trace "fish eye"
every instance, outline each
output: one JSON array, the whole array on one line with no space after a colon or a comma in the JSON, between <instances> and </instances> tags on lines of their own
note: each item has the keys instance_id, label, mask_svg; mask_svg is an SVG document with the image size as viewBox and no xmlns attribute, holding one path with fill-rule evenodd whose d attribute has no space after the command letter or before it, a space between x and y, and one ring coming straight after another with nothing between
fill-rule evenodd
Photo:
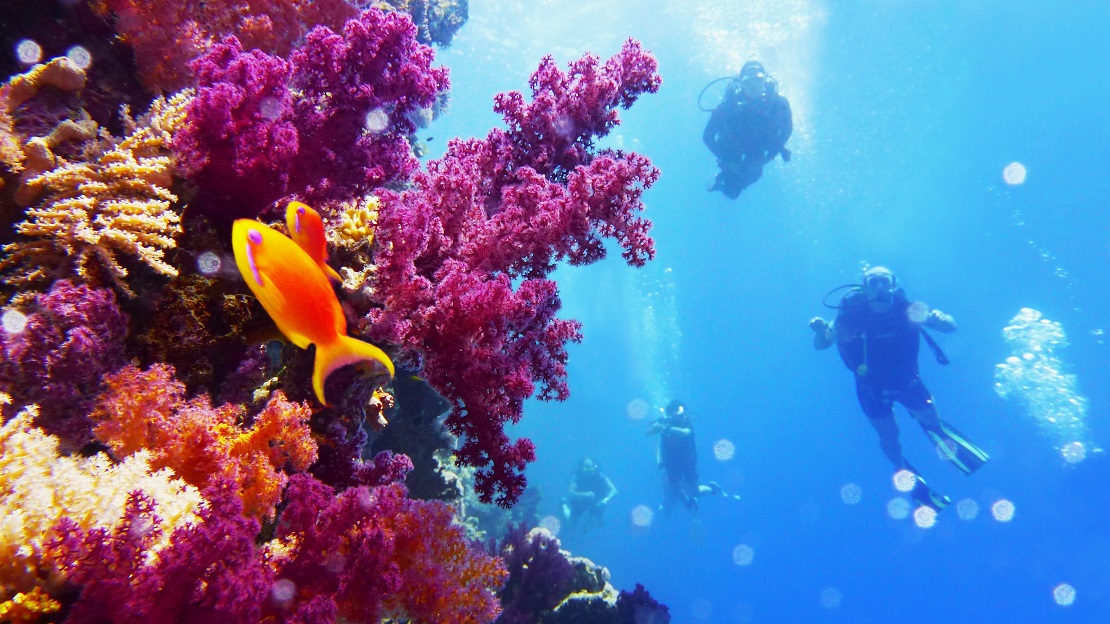
<instances>
[{"instance_id":1,"label":"fish eye","mask_svg":"<svg viewBox=\"0 0 1110 624\"><path fill-rule=\"evenodd\" d=\"M297 213L302 216L305 215L305 207L301 206L297 208Z\"/></svg>"},{"instance_id":2,"label":"fish eye","mask_svg":"<svg viewBox=\"0 0 1110 624\"><path fill-rule=\"evenodd\" d=\"M251 229L248 233L248 239L252 244L259 245L263 242L262 234L256 229Z\"/></svg>"}]
</instances>

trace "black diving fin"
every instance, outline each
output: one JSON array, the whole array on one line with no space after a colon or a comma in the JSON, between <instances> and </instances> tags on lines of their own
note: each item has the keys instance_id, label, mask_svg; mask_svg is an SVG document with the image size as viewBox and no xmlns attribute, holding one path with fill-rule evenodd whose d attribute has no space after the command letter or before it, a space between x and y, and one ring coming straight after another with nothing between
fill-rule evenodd
<instances>
[{"instance_id":1,"label":"black diving fin","mask_svg":"<svg viewBox=\"0 0 1110 624\"><path fill-rule=\"evenodd\" d=\"M940 429L933 428L921 423L923 429L935 446L941 457L948 460L966 475L970 475L989 460L989 455L982 449L969 440L955 428L939 419Z\"/></svg>"}]
</instances>

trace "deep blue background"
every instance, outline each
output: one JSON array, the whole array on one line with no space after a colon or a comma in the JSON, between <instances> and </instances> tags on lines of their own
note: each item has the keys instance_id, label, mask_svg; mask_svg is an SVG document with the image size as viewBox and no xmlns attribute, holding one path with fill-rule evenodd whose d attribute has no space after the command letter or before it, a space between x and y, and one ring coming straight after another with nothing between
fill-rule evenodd
<instances>
[{"instance_id":1,"label":"deep blue background","mask_svg":"<svg viewBox=\"0 0 1110 624\"><path fill-rule=\"evenodd\" d=\"M584 321L584 342L570 347L571 400L560 404L530 403L516 433L534 438L540 458L527 474L544 492L543 513L553 513L577 460L594 456L621 489L600 532L562 535L564 547L606 565L621 589L640 581L671 607L675 622L1102 622L1110 619L1110 536L1106 454L1095 453L1077 467L1064 464L1055 438L1018 406L994 394L994 366L1010 354L1000 330L1024 306L1062 323L1073 344L1061 354L1089 402L1089 448L1107 443L1110 348L1095 331L1110 328L1110 175L1110 3L765 0L760 2L471 1L469 22L439 59L452 70L452 110L428 130L436 156L451 136L482 136L500 120L490 110L495 92L526 89L527 76L545 53L564 63L588 50L607 58L631 35L657 55L665 86L637 103L605 144L646 153L664 174L645 198L659 256L642 271L624 267L617 254L595 266L558 271L566 316ZM928 531L887 516L890 469L855 401L850 376L833 352L814 352L807 324L828 288L856 280L862 263L883 264L896 270L910 295L956 316L960 332L941 338L954 363L942 369L923 350L922 371L944 416L992 453L993 462L968 479L940 461L900 411L906 453L939 491L980 504L980 516L967 522L949 508ZM696 107L697 92L713 78L736 72L748 58L762 58L795 108L794 162L771 164L760 181L735 202L704 191L716 168L699 138L708 116ZM684 398L696 416L702 474L743 495L742 502L704 501L699 529L682 510L635 532L629 512L660 501L659 473L645 423L627 417L628 402L638 398L659 407L672 397ZM1013 160L1025 164L1029 177L1020 187L1003 184L1002 169ZM988 507L1002 497L1013 502L1017 512L1009 524L992 520ZM1052 589L1062 582L1076 587L1076 601L1067 608L1054 603ZM715 461L710 447L722 438L737 445L732 461ZM751 566L734 565L731 551L741 543L755 550ZM863 489L858 505L842 503L839 489L850 482ZM839 606L822 606L822 591L840 596Z\"/></svg>"}]
</instances>

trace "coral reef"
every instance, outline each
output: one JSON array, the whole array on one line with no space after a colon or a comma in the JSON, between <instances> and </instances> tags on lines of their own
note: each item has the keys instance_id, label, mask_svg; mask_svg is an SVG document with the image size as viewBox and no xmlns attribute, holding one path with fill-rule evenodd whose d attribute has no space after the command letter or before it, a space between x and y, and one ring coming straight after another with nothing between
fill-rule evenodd
<instances>
[{"instance_id":1,"label":"coral reef","mask_svg":"<svg viewBox=\"0 0 1110 624\"><path fill-rule=\"evenodd\" d=\"M246 53L238 40L229 37L193 63L199 83L197 95L189 109L188 120L175 141L181 164L201 189L195 201L199 209L224 218L255 216L282 197L293 196L315 206L362 196L374 188L406 181L419 167L406 138L416 129L409 116L434 104L438 95L448 88L447 70L432 67L433 50L417 42L412 22L397 13L371 9L346 22L340 33L323 26L313 29L287 60L255 50Z\"/></svg>"},{"instance_id":2,"label":"coral reef","mask_svg":"<svg viewBox=\"0 0 1110 624\"><path fill-rule=\"evenodd\" d=\"M660 83L654 59L631 40L604 65L588 54L562 73L548 57L531 79L533 102L527 105L519 92L499 95L495 100L510 129L491 131L485 140L451 141L446 155L415 176L412 188L399 192L383 191L376 232L377 246L372 296L381 307L370 310L363 327L374 340L399 345L416 359L423 355L422 376L453 405L446 426L464 442L456 454L464 464L478 466L477 489L483 500L510 505L524 489L523 467L535 457L530 440L509 441L502 426L520 419L523 401L535 393L543 400L566 398L565 342L579 340L578 323L554 318L560 306L556 285L545 278L561 258L582 265L604 257L603 236L617 239L627 262L637 267L654 255L648 221L639 217L642 194L659 174L642 155L594 149L594 141L618 123L616 108L630 106L639 95L656 90Z\"/></svg>"},{"instance_id":3,"label":"coral reef","mask_svg":"<svg viewBox=\"0 0 1110 624\"><path fill-rule=\"evenodd\" d=\"M504 558L509 577L499 595L504 609L496 624L530 624L540 622L544 624L669 624L670 618L667 607L656 602L639 583L633 592L617 591L609 582L609 570L583 557L576 557L561 549L559 540L545 528L536 528L526 532L523 524L510 529L500 545L490 547Z\"/></svg>"},{"instance_id":4,"label":"coral reef","mask_svg":"<svg viewBox=\"0 0 1110 624\"><path fill-rule=\"evenodd\" d=\"M561 551L554 537L520 529L502 542L516 545L490 555L471 536L500 537L511 521L534 524L536 489L525 490L523 469L534 453L530 440L511 441L503 428L521 417L525 398L566 398L566 342L579 339L579 323L559 318L558 288L548 277L558 263L584 264L601 259L611 238L634 267L654 255L641 198L659 174L644 157L595 144L618 124L617 110L659 87L654 59L632 41L607 63L589 54L563 71L547 58L530 80L531 94L503 93L493 103L507 125L482 139L450 142L446 156L422 168L415 133L447 105L448 75L427 43L446 43L466 18L467 0L400 0L377 4L340 0L98 0L44 4L15 0L0 9L0 35L43 47L0 62L8 77L0 89L0 235L4 322L0 340L0 621L489 623L503 621L663 622L645 591L618 598L605 569ZM331 247L319 255L345 279L328 316L342 335L351 322L405 366L393 380L347 364L313 387L313 353L281 342L232 261L229 233L237 216L277 220L277 201L296 199L316 207ZM331 405L312 411L309 397L326 391ZM317 277L315 261L291 277Z\"/></svg>"},{"instance_id":5,"label":"coral reef","mask_svg":"<svg viewBox=\"0 0 1110 624\"><path fill-rule=\"evenodd\" d=\"M417 27L420 42L430 45L434 43L447 48L456 33L468 19L468 0L382 0L382 4L408 14Z\"/></svg>"},{"instance_id":6,"label":"coral reef","mask_svg":"<svg viewBox=\"0 0 1110 624\"><path fill-rule=\"evenodd\" d=\"M36 294L23 305L12 308L8 313L24 320L23 327L6 327L0 334L0 389L10 394L21 405L38 404L38 415L35 424L60 439L64 452L73 452L92 440L92 424L87 416L102 385L102 376L125 365L124 352L128 326L128 317L119 310L113 291L75 284L62 280L54 283L48 293Z\"/></svg>"},{"instance_id":7,"label":"coral reef","mask_svg":"<svg viewBox=\"0 0 1110 624\"><path fill-rule=\"evenodd\" d=\"M249 49L257 48L264 52L285 56L308 29L316 25L325 25L335 29L356 14L356 9L344 0L187 0L183 1L151 0L93 0L93 4L101 14L114 16L114 22L121 38L133 48L140 79L153 92L171 92L193 84L193 76L188 63L207 52L215 42L227 36L235 36Z\"/></svg>"},{"instance_id":8,"label":"coral reef","mask_svg":"<svg viewBox=\"0 0 1110 624\"><path fill-rule=\"evenodd\" d=\"M58 440L32 425L36 410L32 407L24 410L0 427L0 536L0 601L15 601L18 593L46 590L55 561L44 545L57 534L56 524L65 521L67 530L111 530L125 524L125 509L133 491L141 492L145 500L156 502L161 512L158 520L152 519L147 528L159 528L160 535L152 535L143 552L144 557L152 555L168 545L168 530L195 522L203 500L199 492L166 470L152 470L149 453L143 451L116 465L103 453L87 459L58 456Z\"/></svg>"},{"instance_id":9,"label":"coral reef","mask_svg":"<svg viewBox=\"0 0 1110 624\"><path fill-rule=\"evenodd\" d=\"M405 497L404 487L394 484L371 489L363 487L348 489L335 498L330 488L307 475L295 475L290 483L287 506L278 524L277 538L291 544L283 558L278 562L278 578L296 588L296 594L284 608L295 613L315 608L354 621L375 622L386 616L429 623L480 623L494 621L499 610L493 593L506 575L500 561L469 545L461 527L454 522L450 507L438 501L417 501ZM304 599L315 595L314 603Z\"/></svg>"},{"instance_id":10,"label":"coral reef","mask_svg":"<svg viewBox=\"0 0 1110 624\"><path fill-rule=\"evenodd\" d=\"M18 285L39 282L75 272L88 282L108 281L128 294L132 292L122 280L129 274L117 254L133 257L163 275L176 276L178 271L165 260L165 251L174 248L180 216L171 206L178 198L171 190L173 160L169 154L169 138L182 121L191 93L183 92L168 100L159 98L138 122L128 119L128 137L110 141L108 146L94 161L67 163L28 180L26 186L33 193L43 195L41 201L27 212L27 219L17 226L17 232L26 239L4 246L8 257L0 262L0 270L18 269L6 281Z\"/></svg>"},{"instance_id":11,"label":"coral reef","mask_svg":"<svg viewBox=\"0 0 1110 624\"><path fill-rule=\"evenodd\" d=\"M228 482L217 482L203 492L210 504L199 512L200 521L167 532L159 517L162 507L139 492L129 497L123 522L111 530L101 527L85 529L66 517L58 523L46 548L70 585L80 588L77 600L72 604L67 621L72 622L259 622L273 583L274 572L259 555L254 539L260 529L257 520L244 517L241 503ZM155 558L146 555L159 540L169 541Z\"/></svg>"},{"instance_id":12,"label":"coral reef","mask_svg":"<svg viewBox=\"0 0 1110 624\"><path fill-rule=\"evenodd\" d=\"M90 418L97 422L94 434L109 446L116 457L123 458L149 448L151 465L156 469L168 467L190 484L202 489L219 480L227 480L243 500L244 512L251 517L272 519L288 478L284 471L300 473L317 460L317 444L311 437L308 424L312 412L307 405L290 403L279 390L253 418L253 425L248 428L238 425L244 420L245 411L241 405L226 404L214 409L205 394L185 401L185 386L174 378L172 366L156 365L144 371L131 365L105 377L106 388Z\"/></svg>"}]
</instances>

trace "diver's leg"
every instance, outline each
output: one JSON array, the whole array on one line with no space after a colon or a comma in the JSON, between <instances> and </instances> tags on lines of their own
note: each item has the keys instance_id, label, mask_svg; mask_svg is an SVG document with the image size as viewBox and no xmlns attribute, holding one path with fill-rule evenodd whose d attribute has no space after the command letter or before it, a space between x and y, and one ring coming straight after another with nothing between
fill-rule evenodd
<instances>
[{"instance_id":1,"label":"diver's leg","mask_svg":"<svg viewBox=\"0 0 1110 624\"><path fill-rule=\"evenodd\" d=\"M857 396L861 406L870 423L876 431L879 437L881 450L888 459L897 470L902 468L904 463L897 424L894 418L892 402L882 394L881 390L872 386L862 383L857 383Z\"/></svg>"},{"instance_id":2,"label":"diver's leg","mask_svg":"<svg viewBox=\"0 0 1110 624\"><path fill-rule=\"evenodd\" d=\"M933 443L939 455L950 462L963 473L970 475L989 460L989 454L953 427L940 419L933 397L920 379L916 379L902 394L899 399L916 420Z\"/></svg>"}]
</instances>

